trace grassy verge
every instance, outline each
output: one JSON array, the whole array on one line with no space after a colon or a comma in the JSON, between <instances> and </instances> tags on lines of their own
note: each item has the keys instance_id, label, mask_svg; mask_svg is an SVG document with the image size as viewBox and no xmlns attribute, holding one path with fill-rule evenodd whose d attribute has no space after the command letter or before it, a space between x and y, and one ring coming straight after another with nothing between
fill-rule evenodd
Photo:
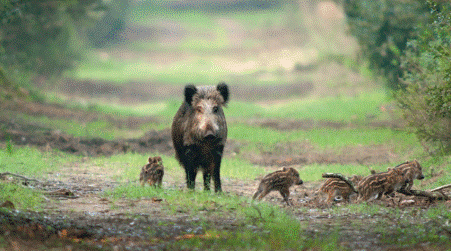
<instances>
[{"instance_id":1,"label":"grassy verge","mask_svg":"<svg viewBox=\"0 0 451 251\"><path fill-rule=\"evenodd\" d=\"M380 107L389 100L383 90L378 90L378 91L362 93L356 96L345 96L318 98L307 98L299 100L295 100L265 107L265 113L263 116L267 117L282 118L303 119L324 120L342 122L366 122L370 117L375 118L380 118L387 114L382 114L380 108Z\"/></svg>"},{"instance_id":2,"label":"grassy verge","mask_svg":"<svg viewBox=\"0 0 451 251\"><path fill-rule=\"evenodd\" d=\"M352 128L338 129L324 128L308 130L279 131L269 128L258 127L241 124L230 125L229 134L230 139L268 146L272 146L277 143L290 142L302 142L306 141L322 148L339 148L347 146L366 145L376 145L385 144L392 141L401 141L405 144L415 145L418 141L414 136L403 131L397 131L387 128Z\"/></svg>"},{"instance_id":3,"label":"grassy verge","mask_svg":"<svg viewBox=\"0 0 451 251\"><path fill-rule=\"evenodd\" d=\"M0 173L7 172L16 174L31 178L39 179L49 173L52 173L58 170L60 166L66 163L74 161L79 158L56 151L44 153L34 148L26 147L18 147L11 145L6 150L0 150ZM25 210L39 210L45 201L41 193L34 189L22 185L23 180L12 176L4 176L12 179L6 179L6 181L0 181L0 202L8 200L13 203L16 209Z\"/></svg>"},{"instance_id":4,"label":"grassy verge","mask_svg":"<svg viewBox=\"0 0 451 251\"><path fill-rule=\"evenodd\" d=\"M81 157L74 156L57 151L47 152L42 152L35 148L29 147L20 147L12 145L12 150L0 150L0 167L3 172L9 172L31 177L41 177L46 174L59 170L61 165L80 159Z\"/></svg>"},{"instance_id":5,"label":"grassy verge","mask_svg":"<svg viewBox=\"0 0 451 251\"><path fill-rule=\"evenodd\" d=\"M0 202L10 201L14 206L15 209L22 210L39 210L42 208L42 204L45 203L45 200L40 192L34 190L26 187L24 187L20 184L10 183L0 183Z\"/></svg>"}]
</instances>

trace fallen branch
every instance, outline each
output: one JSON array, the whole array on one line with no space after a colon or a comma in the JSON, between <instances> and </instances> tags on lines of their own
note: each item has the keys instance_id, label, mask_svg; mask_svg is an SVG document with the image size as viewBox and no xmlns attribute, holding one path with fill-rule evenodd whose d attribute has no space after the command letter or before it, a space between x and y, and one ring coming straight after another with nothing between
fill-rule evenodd
<instances>
[{"instance_id":1,"label":"fallen branch","mask_svg":"<svg viewBox=\"0 0 451 251\"><path fill-rule=\"evenodd\" d=\"M42 183L41 181L34 179L29 178L27 177L12 173L8 172L3 172L5 173L0 173L0 178L2 178L8 175L11 176L17 177L23 179L27 181L32 181L40 183Z\"/></svg>"},{"instance_id":2,"label":"fallen branch","mask_svg":"<svg viewBox=\"0 0 451 251\"><path fill-rule=\"evenodd\" d=\"M71 191L67 189L63 188L55 191L46 192L43 192L44 195L46 195L54 197L61 197L71 199L79 198Z\"/></svg>"},{"instance_id":3,"label":"fallen branch","mask_svg":"<svg viewBox=\"0 0 451 251\"><path fill-rule=\"evenodd\" d=\"M346 177L339 173L325 173L321 175L323 176L321 177L326 178L337 178L343 181L348 184L353 191L353 192L358 193L358 191L356 190L354 185L352 181L351 181Z\"/></svg>"},{"instance_id":4,"label":"fallen branch","mask_svg":"<svg viewBox=\"0 0 451 251\"><path fill-rule=\"evenodd\" d=\"M451 187L451 184L446 184L448 185L444 185L431 190L429 191L432 192L436 192L444 189L449 188Z\"/></svg>"},{"instance_id":5,"label":"fallen branch","mask_svg":"<svg viewBox=\"0 0 451 251\"><path fill-rule=\"evenodd\" d=\"M417 196L429 198L431 200L449 200L449 197L443 193L439 192L426 191L416 190L412 190L408 191L404 190L399 190L397 191L401 193L410 196L412 195Z\"/></svg>"}]
</instances>

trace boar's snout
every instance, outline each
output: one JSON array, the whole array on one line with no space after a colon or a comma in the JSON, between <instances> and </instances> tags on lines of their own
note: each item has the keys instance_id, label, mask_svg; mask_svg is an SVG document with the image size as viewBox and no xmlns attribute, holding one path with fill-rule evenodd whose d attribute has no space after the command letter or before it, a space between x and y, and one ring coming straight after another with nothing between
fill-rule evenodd
<instances>
[{"instance_id":1,"label":"boar's snout","mask_svg":"<svg viewBox=\"0 0 451 251\"><path fill-rule=\"evenodd\" d=\"M303 182L300 178L299 181L297 184L298 185L302 185L303 183Z\"/></svg>"},{"instance_id":2,"label":"boar's snout","mask_svg":"<svg viewBox=\"0 0 451 251\"><path fill-rule=\"evenodd\" d=\"M218 131L215 127L211 121L205 125L203 129L202 127L204 133L203 134L203 138L207 140L213 140L217 138L218 136Z\"/></svg>"},{"instance_id":3,"label":"boar's snout","mask_svg":"<svg viewBox=\"0 0 451 251\"><path fill-rule=\"evenodd\" d=\"M422 174L417 178L420 180L424 179L425 178L423 174Z\"/></svg>"},{"instance_id":4,"label":"boar's snout","mask_svg":"<svg viewBox=\"0 0 451 251\"><path fill-rule=\"evenodd\" d=\"M213 140L217 138L217 136L213 131L210 131L206 132L204 139L209 140Z\"/></svg>"}]
</instances>

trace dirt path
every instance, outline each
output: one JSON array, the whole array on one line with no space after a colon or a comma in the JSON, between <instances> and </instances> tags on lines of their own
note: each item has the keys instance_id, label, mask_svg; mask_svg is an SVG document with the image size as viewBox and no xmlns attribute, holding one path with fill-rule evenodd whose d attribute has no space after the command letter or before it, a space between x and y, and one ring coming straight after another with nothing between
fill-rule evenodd
<instances>
[{"instance_id":1,"label":"dirt path","mask_svg":"<svg viewBox=\"0 0 451 251\"><path fill-rule=\"evenodd\" d=\"M39 244L59 240L65 241L66 250L82 250L86 247L117 250L162 250L169 244L184 238L188 234L203 236L207 231L201 223L205 221L182 211L166 215L163 209L168 202L163 198L118 199L114 201L102 196L103 192L122 184L115 181L103 170L87 163L77 162L66 166L58 171L57 180L52 173L47 180L34 187L44 191L44 195L48 202L43 213L13 213L9 216L12 226L23 226L9 229L16 237L6 237L9 242L34 250L30 244L36 236L30 233L30 229L46 227L45 233L41 233ZM314 193L319 188L320 182L309 182L301 186L291 188L291 198L294 205L290 207L286 206L278 193L272 192L263 199L278 206L289 212L303 224L307 226L303 234L315 238L326 238L331 234L339 232L339 244L353 250L428 250L431 244L415 247L398 248L384 241L384 235L372 227L384 224L389 227L386 231L395 231L389 228L397 226L387 222L395 220L391 214L367 215L337 208L333 210ZM258 184L258 180L245 182L239 180L223 179L223 188L225 193L240 196L251 197ZM236 220L226 217L214 217L209 220L217 230L239 230L241 226ZM388 207L401 207L401 201L416 199L399 196L395 198L379 202ZM170 178L164 181L164 189L178 190L183 189L184 183ZM429 206L426 201L416 200L414 210L420 210ZM422 219L412 219L412 224L418 224ZM47 193L63 190L63 192L52 195ZM82 247L74 244L83 242Z\"/></svg>"}]
</instances>

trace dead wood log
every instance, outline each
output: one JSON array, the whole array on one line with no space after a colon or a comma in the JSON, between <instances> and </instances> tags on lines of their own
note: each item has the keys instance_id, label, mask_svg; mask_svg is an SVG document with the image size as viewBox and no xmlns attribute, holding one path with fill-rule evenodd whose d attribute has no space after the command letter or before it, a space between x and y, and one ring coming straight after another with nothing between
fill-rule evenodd
<instances>
[{"instance_id":1,"label":"dead wood log","mask_svg":"<svg viewBox=\"0 0 451 251\"><path fill-rule=\"evenodd\" d=\"M352 181L351 181L346 177L343 175L339 173L325 173L321 175L323 176L321 177L326 178L337 178L343 181L348 184L353 191L353 192L358 193L358 192L355 187Z\"/></svg>"},{"instance_id":2,"label":"dead wood log","mask_svg":"<svg viewBox=\"0 0 451 251\"><path fill-rule=\"evenodd\" d=\"M431 190L430 191L430 192L434 192L439 191L444 189L449 188L451 187L451 184L446 184L448 185L444 185Z\"/></svg>"},{"instance_id":3,"label":"dead wood log","mask_svg":"<svg viewBox=\"0 0 451 251\"><path fill-rule=\"evenodd\" d=\"M417 190L408 190L410 191L403 190L399 190L397 191L401 193L410 196L416 196L425 197L431 200L431 201L438 200L449 200L449 197L443 193L441 192L436 192Z\"/></svg>"},{"instance_id":4,"label":"dead wood log","mask_svg":"<svg viewBox=\"0 0 451 251\"><path fill-rule=\"evenodd\" d=\"M8 175L11 176L17 177L25 180L26 181L33 181L38 183L42 183L41 181L34 179L23 176L16 174L8 172L3 172L5 173L0 173L0 178L2 178L8 176Z\"/></svg>"},{"instance_id":5,"label":"dead wood log","mask_svg":"<svg viewBox=\"0 0 451 251\"><path fill-rule=\"evenodd\" d=\"M44 195L48 195L48 196L64 198L72 199L79 198L73 192L67 189L63 188L55 191L45 192L43 192Z\"/></svg>"}]
</instances>

